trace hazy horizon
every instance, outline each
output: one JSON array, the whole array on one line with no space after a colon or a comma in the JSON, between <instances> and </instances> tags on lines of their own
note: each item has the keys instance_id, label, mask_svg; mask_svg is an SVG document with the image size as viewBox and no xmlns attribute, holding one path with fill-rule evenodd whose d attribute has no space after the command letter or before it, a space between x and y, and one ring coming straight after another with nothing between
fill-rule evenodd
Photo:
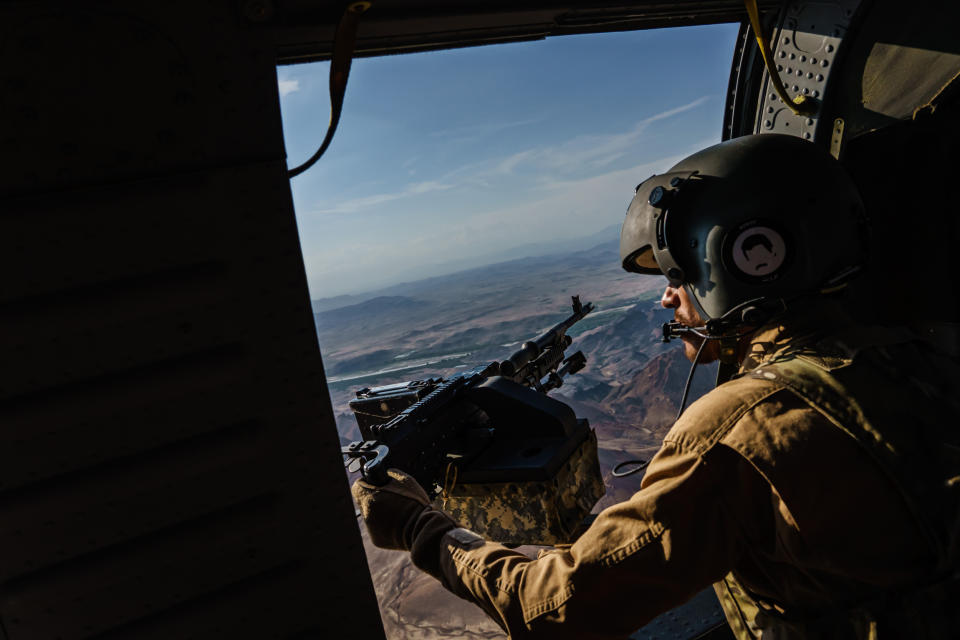
<instances>
[{"instance_id":1,"label":"hazy horizon","mask_svg":"<svg viewBox=\"0 0 960 640\"><path fill-rule=\"evenodd\" d=\"M401 279L358 291L349 291L334 295L317 297L311 296L311 301L318 302L346 298L361 298L383 292L388 294L391 288L417 284L422 281L450 276L521 260L541 258L550 255L550 246L557 247L568 245L576 245L582 240L581 246L568 247L568 251L587 251L604 242L610 242L618 239L615 234L605 239L600 238L604 231L619 230L618 224L604 229L597 233L569 239L559 239L554 243L541 243L542 250L534 250L513 256L501 255L521 250L531 245L521 245L497 254L488 254L491 259L486 261L486 256L477 256L477 264L449 264L449 270L433 273L420 277Z\"/></svg>"}]
</instances>

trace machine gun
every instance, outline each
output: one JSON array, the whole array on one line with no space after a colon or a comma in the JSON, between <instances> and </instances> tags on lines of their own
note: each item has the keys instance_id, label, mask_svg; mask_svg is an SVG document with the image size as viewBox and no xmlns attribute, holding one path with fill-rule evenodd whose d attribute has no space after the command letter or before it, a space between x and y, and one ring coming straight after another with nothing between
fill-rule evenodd
<instances>
[{"instance_id":1,"label":"machine gun","mask_svg":"<svg viewBox=\"0 0 960 640\"><path fill-rule=\"evenodd\" d=\"M378 486L387 483L386 468L397 468L411 475L457 519L492 539L511 544L555 544L570 541L594 503L603 495L595 435L586 420L577 418L569 406L545 394L561 386L565 377L582 369L587 359L580 350L567 358L564 353L573 341L566 332L595 308L591 303L583 304L573 296L573 314L501 361L493 361L447 378L420 380L358 391L351 404L364 439L341 448L351 471L361 471L365 480Z\"/></svg>"}]
</instances>

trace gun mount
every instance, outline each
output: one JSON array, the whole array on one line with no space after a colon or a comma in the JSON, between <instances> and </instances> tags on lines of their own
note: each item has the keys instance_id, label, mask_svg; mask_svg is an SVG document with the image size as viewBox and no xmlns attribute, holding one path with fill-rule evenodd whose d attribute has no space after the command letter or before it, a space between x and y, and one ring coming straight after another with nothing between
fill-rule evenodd
<instances>
[{"instance_id":1,"label":"gun mount","mask_svg":"<svg viewBox=\"0 0 960 640\"><path fill-rule=\"evenodd\" d=\"M570 406L545 394L586 366L586 356L579 351L565 358L565 351L573 342L567 331L594 309L591 303L581 304L578 296L573 296L573 314L501 361L494 361L444 379L433 378L359 390L351 404L364 439L342 448L350 471L361 471L366 481L379 485L387 482L386 469L396 467L411 475L455 518L491 539L511 544L556 544L574 540L586 515L604 492L598 463L596 437L586 420L577 418Z\"/></svg>"}]
</instances>

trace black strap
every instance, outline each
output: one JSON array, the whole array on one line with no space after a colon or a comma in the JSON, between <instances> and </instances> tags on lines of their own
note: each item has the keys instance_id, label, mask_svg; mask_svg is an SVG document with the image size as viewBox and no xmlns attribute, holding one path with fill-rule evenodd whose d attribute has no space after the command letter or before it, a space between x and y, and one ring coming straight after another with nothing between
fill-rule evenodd
<instances>
[{"instance_id":1,"label":"black strap","mask_svg":"<svg viewBox=\"0 0 960 640\"><path fill-rule=\"evenodd\" d=\"M288 171L288 176L292 178L309 169L323 154L331 143L340 118L355 45L360 15L370 8L372 2L360 1L348 5L335 31L329 78L330 92L330 119L325 137L317 151L304 163Z\"/></svg>"}]
</instances>

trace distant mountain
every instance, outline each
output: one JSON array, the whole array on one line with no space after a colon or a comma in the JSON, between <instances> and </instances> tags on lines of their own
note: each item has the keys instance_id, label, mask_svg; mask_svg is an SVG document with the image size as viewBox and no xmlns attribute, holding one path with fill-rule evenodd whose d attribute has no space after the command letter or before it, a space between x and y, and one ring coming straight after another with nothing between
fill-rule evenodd
<instances>
[{"instance_id":1,"label":"distant mountain","mask_svg":"<svg viewBox=\"0 0 960 640\"><path fill-rule=\"evenodd\" d=\"M619 241L620 225L616 224L604 228L591 235L575 238L550 242L525 243L502 251L485 255L480 258L491 263L505 261L526 257L556 256L572 252L579 252L601 244L606 244L612 241Z\"/></svg>"},{"instance_id":2,"label":"distant mountain","mask_svg":"<svg viewBox=\"0 0 960 640\"><path fill-rule=\"evenodd\" d=\"M584 270L602 271L610 275L623 274L619 264L619 240L609 240L604 243L575 251L537 256L529 256L467 269L410 282L399 283L375 293L430 298L448 298L452 291L466 291L475 287L498 287L511 281L534 283L538 281L545 286L560 273L565 276Z\"/></svg>"},{"instance_id":3,"label":"distant mountain","mask_svg":"<svg viewBox=\"0 0 960 640\"><path fill-rule=\"evenodd\" d=\"M339 328L344 325L348 325L370 319L371 315L390 314L400 314L421 311L424 307L424 303L413 298L402 296L378 296L361 302L321 312L315 314L316 323L324 330Z\"/></svg>"},{"instance_id":4,"label":"distant mountain","mask_svg":"<svg viewBox=\"0 0 960 640\"><path fill-rule=\"evenodd\" d=\"M666 348L660 340L662 324L672 319L673 315L671 311L661 308L653 301L645 301L635 305L619 318L598 328L585 333L578 338L578 347L584 351L593 362L603 362L605 367L616 361L628 360L635 369Z\"/></svg>"},{"instance_id":5,"label":"distant mountain","mask_svg":"<svg viewBox=\"0 0 960 640\"><path fill-rule=\"evenodd\" d=\"M375 298L397 295L415 295L439 286L458 286L465 283L485 280L506 273L527 273L544 269L555 269L558 264L575 264L579 266L602 266L619 267L619 225L612 225L588 236L552 242L528 243L477 258L473 258L466 262L450 262L433 265L438 275L411 281L399 283L367 292L316 299L312 301L313 313L322 313L336 309L356 305Z\"/></svg>"},{"instance_id":6,"label":"distant mountain","mask_svg":"<svg viewBox=\"0 0 960 640\"><path fill-rule=\"evenodd\" d=\"M376 296L372 292L370 294L350 295L342 295L312 300L311 302L313 313L318 313L360 303Z\"/></svg>"}]
</instances>

